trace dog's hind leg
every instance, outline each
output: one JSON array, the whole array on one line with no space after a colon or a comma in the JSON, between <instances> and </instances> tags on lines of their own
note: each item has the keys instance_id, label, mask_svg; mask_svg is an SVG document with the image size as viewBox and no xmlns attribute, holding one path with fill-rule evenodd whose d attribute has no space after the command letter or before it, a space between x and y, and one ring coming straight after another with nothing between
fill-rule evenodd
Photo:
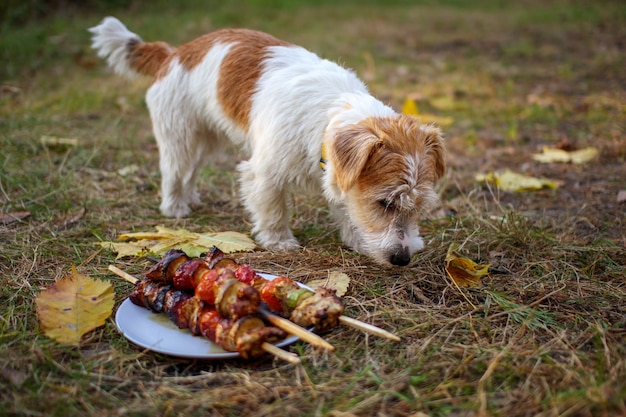
<instances>
[{"instance_id":1,"label":"dog's hind leg","mask_svg":"<svg viewBox=\"0 0 626 417\"><path fill-rule=\"evenodd\" d=\"M168 77L155 83L147 92L146 100L151 116L154 134L159 148L161 180L161 212L166 216L179 218L187 216L191 211L191 205L196 205L201 202L197 190L197 177L211 154L211 148L217 143L215 134L198 115L193 103L187 95L183 94L184 90L175 86L185 85L186 78L170 74Z\"/></svg>"},{"instance_id":2,"label":"dog's hind leg","mask_svg":"<svg viewBox=\"0 0 626 417\"><path fill-rule=\"evenodd\" d=\"M181 114L168 114L166 120L162 119L160 115L151 110L154 134L158 145L160 158L159 163L161 175L161 195L162 201L160 207L161 211L165 216L181 218L187 216L191 211L190 205L199 203L199 198L196 188L196 182L199 170L204 163L202 156L204 152L202 141L198 139L198 133Z\"/></svg>"},{"instance_id":3,"label":"dog's hind leg","mask_svg":"<svg viewBox=\"0 0 626 417\"><path fill-rule=\"evenodd\" d=\"M250 161L243 161L238 166L241 176L241 189L244 205L252 217L253 225L252 233L258 244L268 249L281 251L298 249L299 244L289 227L289 212L286 202L286 193L284 189L276 184L266 175L260 174L255 171L255 164Z\"/></svg>"},{"instance_id":4,"label":"dog's hind leg","mask_svg":"<svg viewBox=\"0 0 626 417\"><path fill-rule=\"evenodd\" d=\"M189 161L185 160L178 154L179 148L177 144L180 140L163 131L156 123L154 126L154 132L159 148L159 161L161 176L161 203L160 207L161 211L165 216L181 218L187 216L190 212L190 198L187 189L192 173L189 169Z\"/></svg>"}]
</instances>

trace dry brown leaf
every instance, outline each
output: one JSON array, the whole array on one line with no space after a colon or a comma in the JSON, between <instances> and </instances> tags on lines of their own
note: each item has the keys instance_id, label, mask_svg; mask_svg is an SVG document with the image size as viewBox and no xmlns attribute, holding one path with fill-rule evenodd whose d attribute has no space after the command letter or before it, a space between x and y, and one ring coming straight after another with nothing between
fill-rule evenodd
<instances>
[{"instance_id":1,"label":"dry brown leaf","mask_svg":"<svg viewBox=\"0 0 626 417\"><path fill-rule=\"evenodd\" d=\"M55 220L55 231L61 231L70 229L76 225L79 221L83 219L86 213L86 209L87 208L83 207L76 212L67 215L62 218Z\"/></svg>"},{"instance_id":2,"label":"dry brown leaf","mask_svg":"<svg viewBox=\"0 0 626 417\"><path fill-rule=\"evenodd\" d=\"M458 256L455 252L458 248L458 244L452 243L448 250L445 261L445 269L448 275L458 287L469 286L479 286L481 282L481 278L489 273L490 264L478 264L470 259Z\"/></svg>"},{"instance_id":3,"label":"dry brown leaf","mask_svg":"<svg viewBox=\"0 0 626 417\"><path fill-rule=\"evenodd\" d=\"M17 369L13 369L9 367L0 368L0 375L14 386L17 387L21 387L26 380L29 376L26 372Z\"/></svg>"},{"instance_id":4,"label":"dry brown leaf","mask_svg":"<svg viewBox=\"0 0 626 417\"><path fill-rule=\"evenodd\" d=\"M0 224L7 224L21 220L25 219L26 217L30 216L31 213L28 211L20 211L18 212L4 213L0 213Z\"/></svg>"},{"instance_id":5,"label":"dry brown leaf","mask_svg":"<svg viewBox=\"0 0 626 417\"><path fill-rule=\"evenodd\" d=\"M336 290L336 295L340 297L345 295L349 286L351 279L347 274L337 271L331 271L326 279L321 279L308 281L306 285L314 289L314 290L318 288L323 287Z\"/></svg>"},{"instance_id":6,"label":"dry brown leaf","mask_svg":"<svg viewBox=\"0 0 626 417\"><path fill-rule=\"evenodd\" d=\"M63 278L38 294L36 301L36 306L41 328L47 336L59 342L77 346L84 334L104 324L106 319L111 315L114 304L114 290L110 283L93 279L77 272L73 265L71 276Z\"/></svg>"}]
</instances>

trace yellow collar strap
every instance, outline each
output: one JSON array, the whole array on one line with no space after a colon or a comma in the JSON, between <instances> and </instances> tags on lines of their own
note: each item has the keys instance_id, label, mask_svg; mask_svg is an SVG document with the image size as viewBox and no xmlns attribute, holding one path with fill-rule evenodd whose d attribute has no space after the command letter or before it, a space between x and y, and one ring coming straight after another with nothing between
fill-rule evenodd
<instances>
[{"instance_id":1,"label":"yellow collar strap","mask_svg":"<svg viewBox=\"0 0 626 417\"><path fill-rule=\"evenodd\" d=\"M326 165L327 161L326 157L327 153L326 152L326 148L325 143L322 143L321 150L321 157L319 161L319 165L320 167L324 172L326 169Z\"/></svg>"}]
</instances>

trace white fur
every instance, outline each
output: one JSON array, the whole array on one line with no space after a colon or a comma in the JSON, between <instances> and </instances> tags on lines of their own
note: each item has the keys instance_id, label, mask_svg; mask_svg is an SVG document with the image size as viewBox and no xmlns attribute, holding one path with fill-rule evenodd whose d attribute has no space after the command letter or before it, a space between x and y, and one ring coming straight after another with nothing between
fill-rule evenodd
<instances>
[{"instance_id":1,"label":"white fur","mask_svg":"<svg viewBox=\"0 0 626 417\"><path fill-rule=\"evenodd\" d=\"M220 136L227 136L233 139L245 137L245 133L224 115L217 98L217 79L220 65L232 45L220 44L210 50L206 57L194 71L188 72L175 60L171 63L168 75L155 83L147 90L146 101L151 115L154 133L159 148L162 183L161 191L162 195L161 211L167 216L176 217L185 217L191 213L190 205L199 205L200 201L196 188L198 174L208 161L211 154L220 147Z\"/></svg>"},{"instance_id":2,"label":"white fur","mask_svg":"<svg viewBox=\"0 0 626 417\"><path fill-rule=\"evenodd\" d=\"M129 65L126 59L126 45L131 40L142 41L139 36L131 32L117 19L113 17L106 17L100 25L88 30L94 34L92 38L92 48L98 51L99 58L107 58L107 62L112 69L120 75L126 76L131 78L138 75Z\"/></svg>"},{"instance_id":3,"label":"white fur","mask_svg":"<svg viewBox=\"0 0 626 417\"><path fill-rule=\"evenodd\" d=\"M210 158L211 151L225 138L243 149L248 159L239 164L242 197L246 208L252 217L254 235L259 244L270 249L285 250L297 248L298 244L289 227L288 192L301 189L320 191L329 202L332 214L338 223L345 243L383 263L389 263L390 254L405 247L412 254L424 246L414 216L399 215L382 231L367 230L356 217L349 190L343 190L338 186L333 165L329 161L324 172L318 167L323 140L331 142L335 131L370 117L396 117L395 111L370 95L366 87L352 72L297 46L271 46L252 100L249 129L245 131L225 115L217 96L217 84L220 66L233 45L223 43L213 46L199 65L187 72L175 59L170 63L169 72L150 87L146 97L160 154L160 167L162 178L162 212L168 216L183 217L190 214L190 205L199 204L196 182L199 171ZM135 74L127 61L125 46L130 39L141 39L115 18L106 18L102 24L90 30L94 33L93 46L117 73L131 76Z\"/></svg>"}]
</instances>

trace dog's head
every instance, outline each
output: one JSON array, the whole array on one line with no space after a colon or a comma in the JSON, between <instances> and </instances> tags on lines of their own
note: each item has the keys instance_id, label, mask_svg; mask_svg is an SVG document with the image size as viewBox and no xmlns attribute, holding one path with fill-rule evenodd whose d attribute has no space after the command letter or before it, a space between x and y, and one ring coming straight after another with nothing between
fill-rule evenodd
<instances>
[{"instance_id":1,"label":"dog's head","mask_svg":"<svg viewBox=\"0 0 626 417\"><path fill-rule=\"evenodd\" d=\"M329 185L331 197L344 210L350 224L342 229L344 241L356 250L373 258L382 264L407 265L415 252L423 248L423 242L419 234L418 222L421 215L432 207L438 199L434 186L444 173L444 146L440 131L437 127L420 124L413 116L395 115L384 117L370 117L353 124L344 125L333 129L326 141L329 170Z\"/></svg>"}]
</instances>

